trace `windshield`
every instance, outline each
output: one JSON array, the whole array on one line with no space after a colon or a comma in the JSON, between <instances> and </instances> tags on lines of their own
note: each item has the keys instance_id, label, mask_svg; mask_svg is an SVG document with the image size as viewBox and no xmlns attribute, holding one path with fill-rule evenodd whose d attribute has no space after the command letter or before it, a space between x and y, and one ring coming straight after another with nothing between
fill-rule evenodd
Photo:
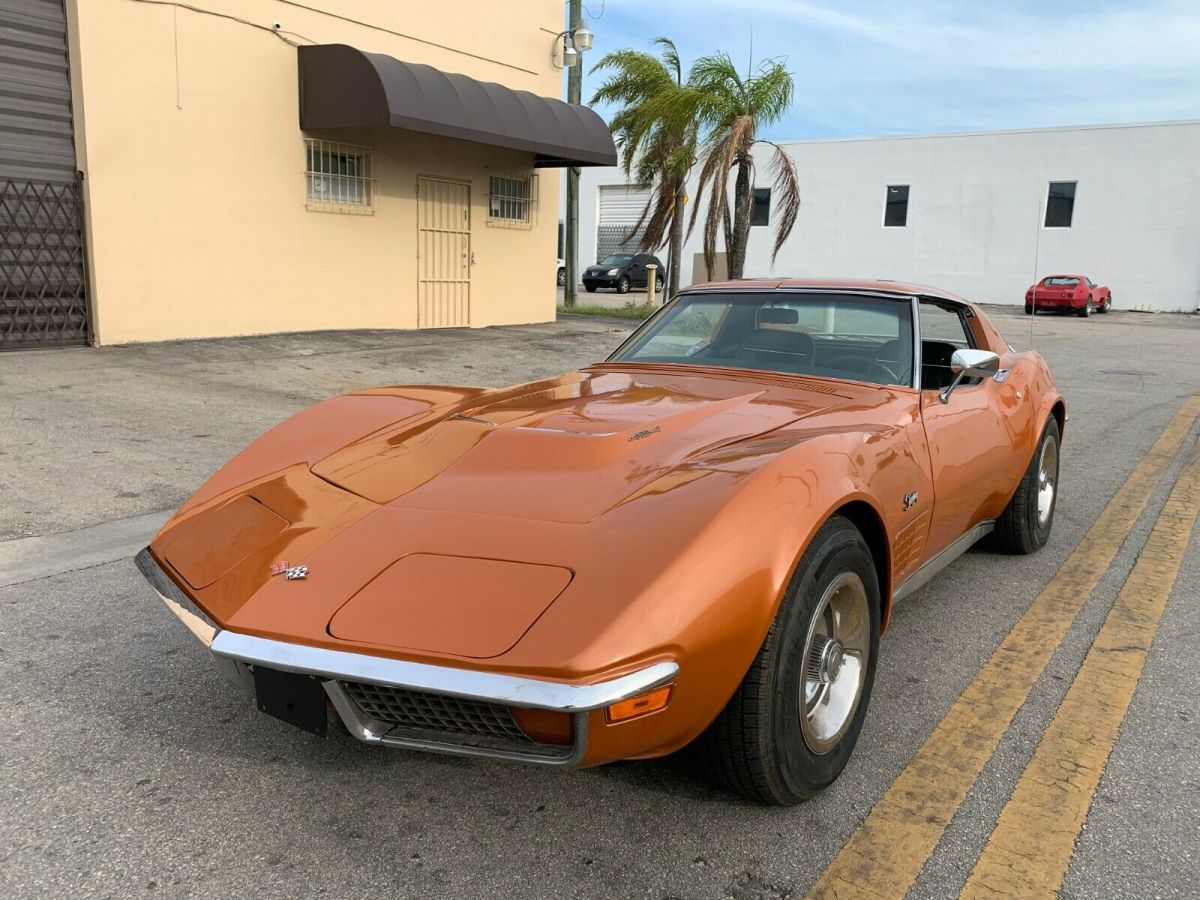
<instances>
[{"instance_id":1,"label":"windshield","mask_svg":"<svg viewBox=\"0 0 1200 900\"><path fill-rule=\"evenodd\" d=\"M631 255L616 254L605 257L598 265L607 266L623 266L629 263L632 259Z\"/></svg>"},{"instance_id":2,"label":"windshield","mask_svg":"<svg viewBox=\"0 0 1200 900\"><path fill-rule=\"evenodd\" d=\"M1079 281L1077 278L1062 276L1047 277L1043 283L1046 286L1052 286L1073 287L1078 285Z\"/></svg>"},{"instance_id":3,"label":"windshield","mask_svg":"<svg viewBox=\"0 0 1200 900\"><path fill-rule=\"evenodd\" d=\"M881 298L829 293L743 292L713 293L684 294L676 303L638 332L610 360L614 361L730 367L907 386L911 384L913 353L911 306L908 298Z\"/></svg>"}]
</instances>

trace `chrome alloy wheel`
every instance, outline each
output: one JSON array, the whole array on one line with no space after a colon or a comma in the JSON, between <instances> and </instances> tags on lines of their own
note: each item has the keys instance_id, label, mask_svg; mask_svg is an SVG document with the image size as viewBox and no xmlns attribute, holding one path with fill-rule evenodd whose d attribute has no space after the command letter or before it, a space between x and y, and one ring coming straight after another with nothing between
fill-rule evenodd
<instances>
[{"instance_id":1,"label":"chrome alloy wheel","mask_svg":"<svg viewBox=\"0 0 1200 900\"><path fill-rule=\"evenodd\" d=\"M1037 487L1037 519L1039 528L1044 528L1050 519L1054 505L1058 472L1058 451L1057 442L1053 440L1046 440L1043 445L1039 461Z\"/></svg>"},{"instance_id":2,"label":"chrome alloy wheel","mask_svg":"<svg viewBox=\"0 0 1200 900\"><path fill-rule=\"evenodd\" d=\"M871 623L866 590L860 577L851 571L838 576L825 590L809 625L804 652L804 669L801 688L801 727L805 742L814 755L826 754L835 747L851 724L861 697L868 669L871 635Z\"/></svg>"}]
</instances>

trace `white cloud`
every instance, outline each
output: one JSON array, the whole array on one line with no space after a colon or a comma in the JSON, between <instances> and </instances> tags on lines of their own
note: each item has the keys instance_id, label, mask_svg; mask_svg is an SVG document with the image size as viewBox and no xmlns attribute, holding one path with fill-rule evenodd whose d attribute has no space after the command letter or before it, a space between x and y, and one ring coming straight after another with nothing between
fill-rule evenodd
<instances>
[{"instance_id":1,"label":"white cloud","mask_svg":"<svg viewBox=\"0 0 1200 900\"><path fill-rule=\"evenodd\" d=\"M785 57L797 81L797 102L787 122L771 130L776 137L799 137L814 134L865 134L1200 117L1200 3L1195 0L1153 0L1135 5L1098 0L975 2L921 0L899 3L876 0L838 4L799 0L680 0L615 1L593 26L603 47L643 44L661 32L676 38L686 58L722 49L737 59L747 58L752 34L755 58Z\"/></svg>"}]
</instances>

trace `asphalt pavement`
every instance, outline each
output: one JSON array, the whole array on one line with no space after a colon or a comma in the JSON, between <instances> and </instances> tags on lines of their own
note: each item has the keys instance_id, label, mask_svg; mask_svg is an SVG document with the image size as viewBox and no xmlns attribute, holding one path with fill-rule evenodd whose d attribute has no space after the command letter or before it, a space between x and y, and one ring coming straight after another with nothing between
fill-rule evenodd
<instances>
[{"instance_id":1,"label":"asphalt pavement","mask_svg":"<svg viewBox=\"0 0 1200 900\"><path fill-rule=\"evenodd\" d=\"M875 691L859 744L845 773L831 789L798 808L764 810L709 784L683 756L570 772L371 748L343 735L315 739L258 713L151 594L129 559L139 542L218 465L270 425L320 398L369 385L427 382L496 385L525 381L601 359L621 340L631 323L567 317L555 324L470 331L322 333L0 355L0 896L163 896L209 897L801 897L814 887L1063 563L1188 398L1200 390L1200 319L1119 312L1089 319L1022 316L1018 308L989 311L1014 347L1036 346L1049 360L1069 405L1056 524L1049 546L1027 558L974 550L898 607L883 641ZM1061 896L1085 898L1194 897L1200 817L1200 681L1193 648L1200 629L1200 533L1197 528L1181 553L1180 570L1062 883ZM1200 424L1192 422L1132 528L1102 536L1113 558L924 863L914 867L911 897L953 897L963 889L1147 541L1180 474L1199 453Z\"/></svg>"}]
</instances>

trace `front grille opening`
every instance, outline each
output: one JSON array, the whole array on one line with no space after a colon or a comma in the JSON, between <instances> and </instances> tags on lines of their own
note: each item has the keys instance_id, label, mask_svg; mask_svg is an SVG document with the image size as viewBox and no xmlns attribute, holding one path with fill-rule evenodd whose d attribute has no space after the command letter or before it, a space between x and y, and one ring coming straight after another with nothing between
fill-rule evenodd
<instances>
[{"instance_id":1,"label":"front grille opening","mask_svg":"<svg viewBox=\"0 0 1200 900\"><path fill-rule=\"evenodd\" d=\"M358 682L342 682L343 688L365 716L377 721L403 728L417 729L464 737L496 738L530 744L534 743L518 725L509 707L504 705Z\"/></svg>"}]
</instances>

